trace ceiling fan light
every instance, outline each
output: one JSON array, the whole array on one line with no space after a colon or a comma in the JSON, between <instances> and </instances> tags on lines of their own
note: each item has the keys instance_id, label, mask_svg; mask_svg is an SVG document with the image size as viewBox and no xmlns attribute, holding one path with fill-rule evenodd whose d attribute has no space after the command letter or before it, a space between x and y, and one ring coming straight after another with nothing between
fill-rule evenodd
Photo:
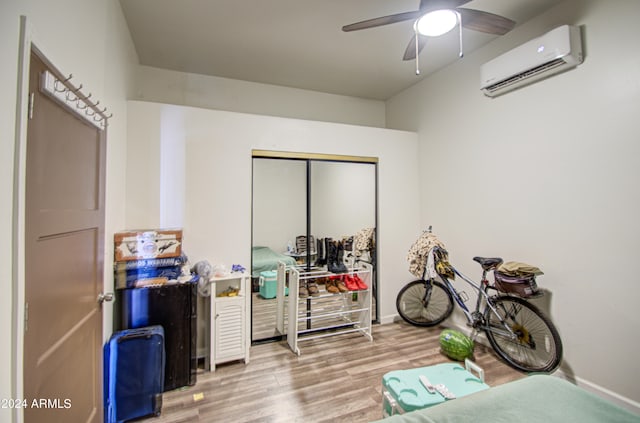
<instances>
[{"instance_id":1,"label":"ceiling fan light","mask_svg":"<svg viewBox=\"0 0 640 423\"><path fill-rule=\"evenodd\" d=\"M418 33L428 36L435 37L445 34L454 28L458 21L458 17L456 11L446 9L429 12L416 20L415 27Z\"/></svg>"}]
</instances>

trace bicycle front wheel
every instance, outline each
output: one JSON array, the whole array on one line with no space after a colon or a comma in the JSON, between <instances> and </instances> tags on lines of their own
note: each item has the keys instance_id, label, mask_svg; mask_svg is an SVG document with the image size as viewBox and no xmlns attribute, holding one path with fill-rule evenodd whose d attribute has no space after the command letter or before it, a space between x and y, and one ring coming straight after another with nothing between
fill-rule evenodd
<instances>
[{"instance_id":1,"label":"bicycle front wheel","mask_svg":"<svg viewBox=\"0 0 640 423\"><path fill-rule=\"evenodd\" d=\"M453 307L453 300L451 294L440 282L419 280L416 280L404 286L398 294L396 301L396 307L401 317L410 324L423 327L434 326L442 322L452 313Z\"/></svg>"},{"instance_id":2,"label":"bicycle front wheel","mask_svg":"<svg viewBox=\"0 0 640 423\"><path fill-rule=\"evenodd\" d=\"M485 312L486 330L487 336L493 348L502 359L513 368L526 372L550 372L556 369L562 358L562 343L557 330L548 318L534 305L519 297L501 296L490 301L498 315L488 307Z\"/></svg>"}]
</instances>

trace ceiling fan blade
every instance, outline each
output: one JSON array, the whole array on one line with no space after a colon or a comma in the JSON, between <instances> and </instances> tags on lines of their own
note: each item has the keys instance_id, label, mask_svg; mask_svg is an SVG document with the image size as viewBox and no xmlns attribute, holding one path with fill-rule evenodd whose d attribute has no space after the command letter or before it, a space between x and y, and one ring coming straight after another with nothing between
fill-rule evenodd
<instances>
[{"instance_id":1,"label":"ceiling fan blade","mask_svg":"<svg viewBox=\"0 0 640 423\"><path fill-rule=\"evenodd\" d=\"M515 26L516 22L510 19L494 14L478 10L463 8L458 8L457 11L461 14L461 18L463 27L473 30L488 33L490 34L503 35L509 32Z\"/></svg>"},{"instance_id":2,"label":"ceiling fan blade","mask_svg":"<svg viewBox=\"0 0 640 423\"><path fill-rule=\"evenodd\" d=\"M421 0L420 3L419 9L421 12L423 14L429 11L437 10L442 9L454 9L459 7L465 4L470 2L472 0Z\"/></svg>"},{"instance_id":3,"label":"ceiling fan blade","mask_svg":"<svg viewBox=\"0 0 640 423\"><path fill-rule=\"evenodd\" d=\"M407 12L370 19L355 23L343 26L342 30L346 32L365 29L380 26L399 22L409 20L415 20L421 15L421 11L414 11L410 12Z\"/></svg>"},{"instance_id":4,"label":"ceiling fan blade","mask_svg":"<svg viewBox=\"0 0 640 423\"><path fill-rule=\"evenodd\" d=\"M416 34L411 39L405 50L403 58L404 61L412 60L416 58ZM426 43L427 37L423 35L418 35L418 54L423 49Z\"/></svg>"}]
</instances>

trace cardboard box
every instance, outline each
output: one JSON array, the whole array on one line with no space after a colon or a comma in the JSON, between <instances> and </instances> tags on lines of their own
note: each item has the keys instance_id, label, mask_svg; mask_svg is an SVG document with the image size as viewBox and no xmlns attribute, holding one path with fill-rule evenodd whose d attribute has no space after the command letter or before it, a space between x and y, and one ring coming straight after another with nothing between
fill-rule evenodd
<instances>
[{"instance_id":1,"label":"cardboard box","mask_svg":"<svg viewBox=\"0 0 640 423\"><path fill-rule=\"evenodd\" d=\"M147 259L158 258L179 257L182 253L182 229L158 229L156 230L136 230L119 232L114 234L114 238L115 248L114 249L115 261L125 261Z\"/></svg>"},{"instance_id":2,"label":"cardboard box","mask_svg":"<svg viewBox=\"0 0 640 423\"><path fill-rule=\"evenodd\" d=\"M182 266L188 262L188 258L184 255L176 257L160 258L154 258L124 261L118 261L114 262L114 271L117 272L127 271L137 269L156 268L161 267Z\"/></svg>"},{"instance_id":3,"label":"cardboard box","mask_svg":"<svg viewBox=\"0 0 640 423\"><path fill-rule=\"evenodd\" d=\"M114 274L114 282L116 289L120 289L144 286L150 284L161 284L160 281L167 283L170 281L176 281L181 275L181 266L166 266L164 267L151 267L123 270L117 270Z\"/></svg>"}]
</instances>

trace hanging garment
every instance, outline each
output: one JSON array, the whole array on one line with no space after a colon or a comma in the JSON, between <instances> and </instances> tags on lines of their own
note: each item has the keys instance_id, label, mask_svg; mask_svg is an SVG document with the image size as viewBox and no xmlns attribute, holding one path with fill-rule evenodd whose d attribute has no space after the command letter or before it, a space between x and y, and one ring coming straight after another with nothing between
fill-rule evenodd
<instances>
[{"instance_id":1,"label":"hanging garment","mask_svg":"<svg viewBox=\"0 0 640 423\"><path fill-rule=\"evenodd\" d=\"M375 232L375 228L364 228L357 232L354 237L353 244L353 254L357 257L362 256L363 252L372 250L374 243Z\"/></svg>"},{"instance_id":2,"label":"hanging garment","mask_svg":"<svg viewBox=\"0 0 640 423\"><path fill-rule=\"evenodd\" d=\"M410 273L419 278L422 278L426 271L427 278L432 279L438 276L438 271L445 272L444 276L453 277L453 272L451 271L447 262L448 258L444 244L431 232L425 231L414 243L411 247L408 253L407 258ZM440 252L436 257L435 247L440 248ZM436 269L436 263L442 262L438 269Z\"/></svg>"}]
</instances>

